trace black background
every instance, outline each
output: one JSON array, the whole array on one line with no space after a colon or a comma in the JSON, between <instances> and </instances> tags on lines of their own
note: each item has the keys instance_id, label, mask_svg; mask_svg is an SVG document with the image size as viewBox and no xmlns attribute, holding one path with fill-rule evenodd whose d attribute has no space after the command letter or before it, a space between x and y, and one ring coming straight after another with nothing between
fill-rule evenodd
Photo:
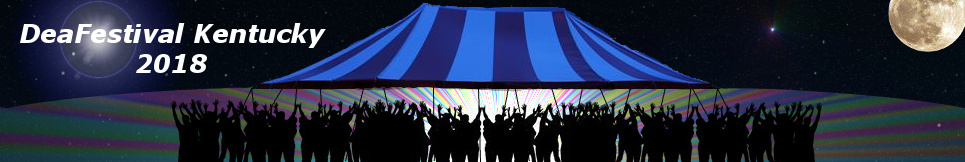
<instances>
[{"instance_id":1,"label":"black background","mask_svg":"<svg viewBox=\"0 0 965 162\"><path fill-rule=\"evenodd\" d=\"M180 22L186 23L182 44L139 44L138 53L207 54L207 71L199 74L132 74L145 60L134 60L120 75L105 79L75 78L63 59L57 60L61 53L43 49L56 48L57 44L18 44L22 24L45 20L63 21L70 9L83 2L37 1L4 1L0 13L3 43L0 49L0 106L6 107L60 99L123 93L171 90L254 86L262 82L286 75L321 60L378 30L400 20L423 3L451 6L501 7L535 6L564 8L612 36L616 41L650 56L686 75L703 80L721 88L750 88L802 90L893 97L961 106L965 105L961 78L965 73L958 63L965 59L964 45L957 43L937 52L918 52L902 44L893 33L888 20L888 1L809 0L795 1L618 0L614 1L585 0L579 1L378 1L356 0L312 1L289 0L256 2L199 0L175 1L109 1L131 12L135 22L154 25L154 28L173 28ZM195 24L215 24L214 28L225 29L258 27L282 29L291 28L294 23L302 23L302 28L323 28L328 30L313 50L305 44L192 44Z\"/></svg>"}]
</instances>

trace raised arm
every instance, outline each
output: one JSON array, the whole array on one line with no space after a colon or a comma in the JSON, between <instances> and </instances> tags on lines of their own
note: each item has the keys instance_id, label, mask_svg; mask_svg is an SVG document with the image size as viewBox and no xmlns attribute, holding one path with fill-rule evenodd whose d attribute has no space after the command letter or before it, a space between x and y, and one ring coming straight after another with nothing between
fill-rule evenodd
<instances>
[{"instance_id":1,"label":"raised arm","mask_svg":"<svg viewBox=\"0 0 965 162\"><path fill-rule=\"evenodd\" d=\"M822 112L822 104L819 103L816 105L817 113L815 120L811 123L813 124L809 127L811 127L812 131L815 131L820 120Z\"/></svg>"},{"instance_id":2,"label":"raised arm","mask_svg":"<svg viewBox=\"0 0 965 162\"><path fill-rule=\"evenodd\" d=\"M177 105L176 101L172 101L171 104L172 115L173 115L175 122L177 127L180 127L184 124L177 118L179 118L176 111L177 107Z\"/></svg>"},{"instance_id":3,"label":"raised arm","mask_svg":"<svg viewBox=\"0 0 965 162\"><path fill-rule=\"evenodd\" d=\"M705 120L704 120L701 114L702 114L702 113L698 111L697 113L696 111L697 120L702 121L707 121ZM693 106L694 109L699 109L698 106ZM709 115L708 118L710 118ZM708 114L703 114L706 115ZM704 113L706 113L705 111Z\"/></svg>"},{"instance_id":4,"label":"raised arm","mask_svg":"<svg viewBox=\"0 0 965 162\"><path fill-rule=\"evenodd\" d=\"M199 111L198 104L194 101L192 99L191 110L188 114L191 118L191 119L196 121L201 119L201 112Z\"/></svg>"},{"instance_id":5,"label":"raised arm","mask_svg":"<svg viewBox=\"0 0 965 162\"><path fill-rule=\"evenodd\" d=\"M213 102L214 110L221 113L225 113L228 111L225 109L219 109L219 106L218 106L220 102L218 101L220 100L216 100Z\"/></svg>"},{"instance_id":6,"label":"raised arm","mask_svg":"<svg viewBox=\"0 0 965 162\"><path fill-rule=\"evenodd\" d=\"M699 115L697 111L697 107L693 106L690 106L690 108L688 108L688 117L686 117L692 120L695 119L692 117L696 116L700 116Z\"/></svg>"},{"instance_id":7,"label":"raised arm","mask_svg":"<svg viewBox=\"0 0 965 162\"><path fill-rule=\"evenodd\" d=\"M259 105L260 104L256 101L252 101L252 110L253 112L257 112L260 110L257 110ZM267 109L266 110L267 112Z\"/></svg>"},{"instance_id":8,"label":"raised arm","mask_svg":"<svg viewBox=\"0 0 965 162\"><path fill-rule=\"evenodd\" d=\"M424 115L426 116L430 123L434 123L438 121L439 119L437 115L433 115L428 109L429 109L425 103L421 101L419 105L420 109L424 110L426 114Z\"/></svg>"},{"instance_id":9,"label":"raised arm","mask_svg":"<svg viewBox=\"0 0 965 162\"><path fill-rule=\"evenodd\" d=\"M625 118L630 115L627 115L631 112L629 112L630 108L629 105L626 105L622 111L616 113L616 119L621 120L625 119Z\"/></svg>"},{"instance_id":10,"label":"raised arm","mask_svg":"<svg viewBox=\"0 0 965 162\"><path fill-rule=\"evenodd\" d=\"M294 119L296 118L296 114L295 111L296 111L304 117L304 115L301 109L302 109L302 105L300 104L295 104L293 110L293 111L290 116L289 119L290 120Z\"/></svg>"}]
</instances>

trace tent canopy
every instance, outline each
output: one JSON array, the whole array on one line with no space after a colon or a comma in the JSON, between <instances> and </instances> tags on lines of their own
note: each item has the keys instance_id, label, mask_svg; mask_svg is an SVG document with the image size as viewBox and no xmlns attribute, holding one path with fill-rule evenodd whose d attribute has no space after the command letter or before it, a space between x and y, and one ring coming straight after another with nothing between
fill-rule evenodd
<instances>
[{"instance_id":1,"label":"tent canopy","mask_svg":"<svg viewBox=\"0 0 965 162\"><path fill-rule=\"evenodd\" d=\"M557 88L586 89L610 89L621 88L644 89L693 88L715 88L706 82L686 76L639 52L630 49L616 42L600 30L590 25L564 9L551 7L517 7L491 8L439 6L424 4L402 20L378 31L370 36L327 58L289 75L265 82L255 88L285 89L289 88L308 89L372 88L377 87L491 88L496 89Z\"/></svg>"}]
</instances>

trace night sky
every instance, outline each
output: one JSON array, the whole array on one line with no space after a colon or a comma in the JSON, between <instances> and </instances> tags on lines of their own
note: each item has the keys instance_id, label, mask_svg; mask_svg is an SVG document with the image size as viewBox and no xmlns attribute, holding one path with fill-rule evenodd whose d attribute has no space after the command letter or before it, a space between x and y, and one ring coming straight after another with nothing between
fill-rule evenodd
<instances>
[{"instance_id":1,"label":"night sky","mask_svg":"<svg viewBox=\"0 0 965 162\"><path fill-rule=\"evenodd\" d=\"M887 15L888 1L811 0L807 1L709 1L702 0L562 1L365 1L360 0L249 2L200 0L176 1L109 1L128 11L134 22L155 28L173 28L179 23L187 24L182 44L138 44L137 53L160 54L206 54L208 69L202 74L134 74L144 60L135 60L115 77L100 79L77 77L64 60L57 44L18 44L23 23L35 23L44 28L57 28L71 10L84 2L40 0L30 2L4 1L0 8L0 33L3 39L0 50L0 106L6 107L53 100L102 95L166 90L247 87L294 72L326 57L401 19L424 3L449 6L502 7L538 6L564 8L610 35L618 42L648 55L684 74L723 88L783 89L858 94L917 100L965 107L965 89L959 85L965 77L965 69L954 65L965 59L965 45L959 42L937 52L918 52L902 44L892 31ZM290 28L294 23L301 23L302 28L323 28L328 30L314 49L307 48L308 44L192 44L195 24L216 23L215 28L248 28L252 25L272 29Z\"/></svg>"}]
</instances>

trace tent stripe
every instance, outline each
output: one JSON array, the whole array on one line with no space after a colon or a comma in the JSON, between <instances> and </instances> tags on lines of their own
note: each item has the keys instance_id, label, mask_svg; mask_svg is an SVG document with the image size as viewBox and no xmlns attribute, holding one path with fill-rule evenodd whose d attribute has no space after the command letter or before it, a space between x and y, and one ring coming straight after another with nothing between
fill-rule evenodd
<instances>
[{"instance_id":1,"label":"tent stripe","mask_svg":"<svg viewBox=\"0 0 965 162\"><path fill-rule=\"evenodd\" d=\"M559 37L559 42L566 60L577 74L585 81L603 81L604 79L599 76L582 57L577 45L575 45L575 41L573 37L564 13L562 12L553 12L553 22L556 33Z\"/></svg>"},{"instance_id":2,"label":"tent stripe","mask_svg":"<svg viewBox=\"0 0 965 162\"><path fill-rule=\"evenodd\" d=\"M333 64L344 60L348 57L356 54L361 49L371 45L374 41L382 38L389 32L400 26L404 26L411 22L410 20L415 19L422 9L420 8L402 20L397 22L391 26L379 30L372 35L360 41L354 43L347 48L342 50L339 52L303 69L284 77L269 81L271 83L277 83L295 81L307 78L308 77L316 75L321 72L323 65Z\"/></svg>"},{"instance_id":3,"label":"tent stripe","mask_svg":"<svg viewBox=\"0 0 965 162\"><path fill-rule=\"evenodd\" d=\"M642 63L643 66L637 65L635 67L658 77L663 78L672 79L669 81L686 82L693 82L693 80L686 80L681 78L690 78L671 70L664 65L649 57L639 57L642 55L635 51L627 49L627 47L616 43L607 35L603 33L598 29L587 23L582 21L578 21L581 26L585 28L589 28L595 41L607 45L603 47L609 51L612 51L616 53L621 53L625 56L632 55L628 57L620 57L621 60L632 65ZM675 76L669 76L666 74L680 74ZM579 19L574 16L573 19ZM639 56L637 57L631 57L633 56Z\"/></svg>"},{"instance_id":4,"label":"tent stripe","mask_svg":"<svg viewBox=\"0 0 965 162\"><path fill-rule=\"evenodd\" d=\"M432 28L434 29L429 32L426 40L424 46L433 48L422 48L413 63L403 77L406 80L445 80L451 68L461 38L456 36L461 36L465 22L466 14L466 10L457 10L444 8L439 10L439 15L435 18L437 19Z\"/></svg>"},{"instance_id":5,"label":"tent stripe","mask_svg":"<svg viewBox=\"0 0 965 162\"><path fill-rule=\"evenodd\" d=\"M581 77L580 78L566 60L561 47L559 43L559 39L553 26L552 17L552 13L548 12L529 12L524 14L524 21L527 46L534 70L538 79L548 81L566 81L573 82L584 81Z\"/></svg>"},{"instance_id":6,"label":"tent stripe","mask_svg":"<svg viewBox=\"0 0 965 162\"><path fill-rule=\"evenodd\" d=\"M608 52L604 54L604 58L622 68L628 68L622 70L628 70L637 72L641 72L654 77L658 78L663 81L680 82L686 82L678 78L672 77L656 71L654 67L653 62L641 62L631 61L626 53L621 52L612 46L607 45L610 41L605 40L604 38L598 37L600 35L589 35L593 33L585 33L589 38L593 40L591 43L597 44ZM587 29L586 23L580 23L583 29ZM587 30L581 30L582 32Z\"/></svg>"},{"instance_id":7,"label":"tent stripe","mask_svg":"<svg viewBox=\"0 0 965 162\"><path fill-rule=\"evenodd\" d=\"M499 66L494 66L494 81L503 82L523 82L527 81L538 80L535 76L535 72L533 69L527 49L527 45L525 39L525 30L523 14L518 12L500 12L496 14L496 29L494 38L495 42L494 47L494 59Z\"/></svg>"},{"instance_id":8,"label":"tent stripe","mask_svg":"<svg viewBox=\"0 0 965 162\"><path fill-rule=\"evenodd\" d=\"M408 23L399 35L394 38L386 47L381 50L371 59L365 62L362 66L338 79L355 80L370 79L378 77L378 74L385 70L386 65L388 64L391 59L395 57L402 45L406 40L414 27L414 23ZM413 21L417 21L421 18L417 17Z\"/></svg>"},{"instance_id":9,"label":"tent stripe","mask_svg":"<svg viewBox=\"0 0 965 162\"><path fill-rule=\"evenodd\" d=\"M467 16L465 26L457 52L448 76L448 80L461 81L469 81L480 82L492 80L493 66L493 52L494 38L495 12L487 11L480 11L472 10L467 12Z\"/></svg>"},{"instance_id":10,"label":"tent stripe","mask_svg":"<svg viewBox=\"0 0 965 162\"><path fill-rule=\"evenodd\" d=\"M383 38L376 41L371 45L364 49L358 52L358 54L344 61L339 64L334 66L329 70L323 72L314 76L307 78L310 80L331 80L342 77L349 72L357 68L369 60L377 53L386 47L393 39L402 32L403 28L396 28L389 33Z\"/></svg>"},{"instance_id":11,"label":"tent stripe","mask_svg":"<svg viewBox=\"0 0 965 162\"><path fill-rule=\"evenodd\" d=\"M609 52L603 49L598 43L594 41L584 32L585 28L580 28L576 22L574 30L581 37L579 37L581 43L586 43L593 52L588 54L589 53L584 53L584 57L594 61L598 60L602 60L602 62L594 62L590 65L596 65L606 67L613 67L617 71L623 74L626 74L637 79L627 78L629 80L636 80L638 79L656 81L665 81L661 78L659 78L646 73L642 72L637 69L631 67L623 62L618 60L614 60ZM614 71L607 70L599 73L608 74L615 73ZM622 79L616 79L616 78L610 81L625 81ZM579 30L575 30L576 29L581 29Z\"/></svg>"},{"instance_id":12,"label":"tent stripe","mask_svg":"<svg viewBox=\"0 0 965 162\"><path fill-rule=\"evenodd\" d=\"M438 6L426 6L426 9L422 13L421 17L426 17L420 21L416 22L415 28L409 36L397 55L380 75L379 78L388 79L400 79L410 67L418 52L424 45L428 32L433 28L431 28L435 21L439 8Z\"/></svg>"},{"instance_id":13,"label":"tent stripe","mask_svg":"<svg viewBox=\"0 0 965 162\"><path fill-rule=\"evenodd\" d=\"M631 49L616 42L602 31L562 8L542 7L523 7L489 8L436 6L425 4L394 25L379 30L372 35L321 61L283 77L262 83L258 88L322 88L418 87L481 88L633 88L637 89L656 88L713 88L711 84L682 74L644 54Z\"/></svg>"}]
</instances>

